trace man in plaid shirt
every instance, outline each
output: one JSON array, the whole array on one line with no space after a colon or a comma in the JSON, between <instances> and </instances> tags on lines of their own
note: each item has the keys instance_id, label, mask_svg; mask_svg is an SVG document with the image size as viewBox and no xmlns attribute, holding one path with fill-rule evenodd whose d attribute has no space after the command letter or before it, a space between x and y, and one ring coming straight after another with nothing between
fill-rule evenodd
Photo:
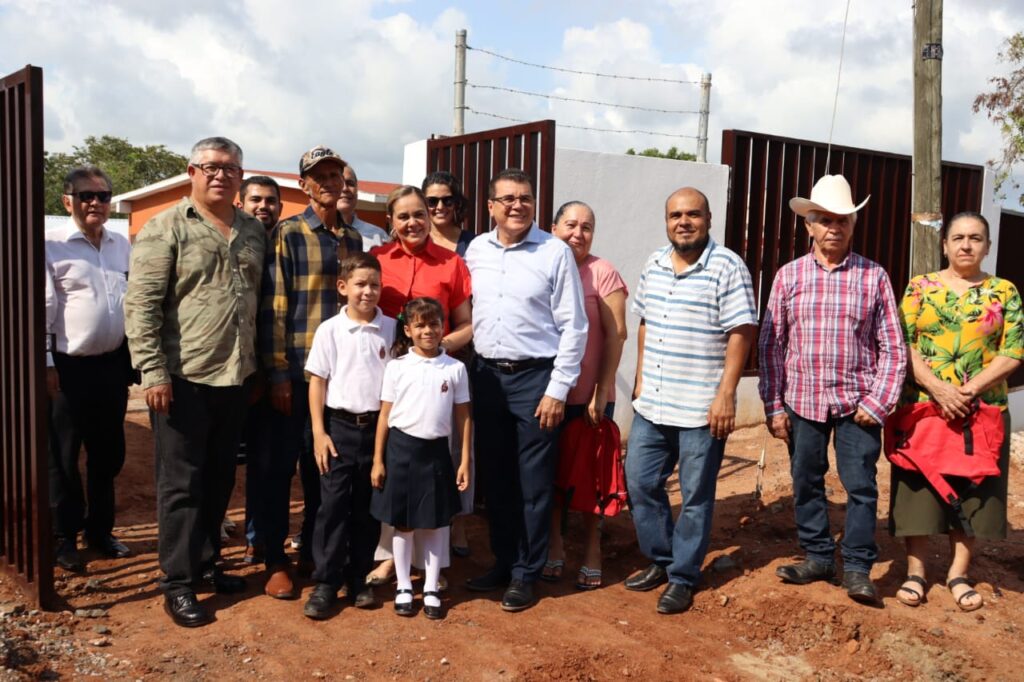
<instances>
[{"instance_id":1,"label":"man in plaid shirt","mask_svg":"<svg viewBox=\"0 0 1024 682\"><path fill-rule=\"evenodd\" d=\"M362 236L345 222L336 207L344 185L345 161L331 149L317 145L299 159L300 185L311 200L304 212L281 221L272 231L263 278L260 331L261 348L271 387L270 398L274 413L273 468L261 485L264 516L265 561L268 577L265 592L275 598L294 598L296 594L283 548L288 529L290 483L298 461L304 496L304 516L301 533L300 558L308 567L312 565L311 553L313 526L319 504L319 477L313 457L305 362L317 327L340 310L337 283L340 262L349 254L362 252Z\"/></svg>"},{"instance_id":2,"label":"man in plaid shirt","mask_svg":"<svg viewBox=\"0 0 1024 682\"><path fill-rule=\"evenodd\" d=\"M783 266L775 277L759 340L760 395L765 405L768 426L773 436L786 442L790 453L796 521L801 548L807 553L804 562L780 567L776 573L784 582L800 584L835 579L835 543L830 533L824 480L828 467L828 441L833 431L839 477L848 495L842 550L845 588L852 599L864 603L877 603L878 594L868 574L877 558L875 534L877 500L876 463L880 453L882 423L897 401L905 377L907 356L890 279L882 267L850 250L857 212L868 200L854 207L849 184L842 176L824 176L813 187L810 199L793 198L789 207L803 218L813 243L812 252Z\"/></svg>"}]
</instances>

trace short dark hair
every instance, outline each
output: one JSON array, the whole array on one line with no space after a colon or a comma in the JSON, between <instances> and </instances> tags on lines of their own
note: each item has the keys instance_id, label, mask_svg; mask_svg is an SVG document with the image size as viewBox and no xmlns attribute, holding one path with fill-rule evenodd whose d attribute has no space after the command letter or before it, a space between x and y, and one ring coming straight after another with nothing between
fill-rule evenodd
<instances>
[{"instance_id":1,"label":"short dark hair","mask_svg":"<svg viewBox=\"0 0 1024 682\"><path fill-rule=\"evenodd\" d=\"M380 274L382 270L379 260L374 256L365 252L358 252L347 256L342 260L339 269L339 279L347 281L354 271L360 269L370 269L374 270Z\"/></svg>"},{"instance_id":2,"label":"short dark hair","mask_svg":"<svg viewBox=\"0 0 1024 682\"><path fill-rule=\"evenodd\" d=\"M978 221L983 225L986 239L987 241L991 241L990 234L990 228L988 220L981 213L974 211L962 211L954 215L947 221L944 224L941 231L941 238L943 242L947 239L950 228L957 220L964 219L974 219Z\"/></svg>"},{"instance_id":3,"label":"short dark hair","mask_svg":"<svg viewBox=\"0 0 1024 682\"><path fill-rule=\"evenodd\" d=\"M488 188L488 199L495 199L495 186L500 181L511 181L520 184L527 184L533 193L533 184L529 175L520 169L516 168L507 168L491 178Z\"/></svg>"},{"instance_id":4,"label":"short dark hair","mask_svg":"<svg viewBox=\"0 0 1024 682\"><path fill-rule=\"evenodd\" d=\"M248 188L253 185L273 188L279 201L281 197L280 188L277 182L268 176L262 175L255 175L247 178L242 183L239 190L239 195L240 199L244 200Z\"/></svg>"},{"instance_id":5,"label":"short dark hair","mask_svg":"<svg viewBox=\"0 0 1024 682\"><path fill-rule=\"evenodd\" d=\"M68 172L63 181L63 194L73 194L76 190L76 183L87 178L92 178L101 179L106 183L108 190L113 191L112 181L108 175L98 167L93 165L84 165L86 166L77 167Z\"/></svg>"},{"instance_id":6,"label":"short dark hair","mask_svg":"<svg viewBox=\"0 0 1024 682\"><path fill-rule=\"evenodd\" d=\"M441 325L445 324L444 308L439 301L430 297L419 297L410 300L404 306L399 316L392 351L393 357L398 357L407 353L413 344L411 338L404 332L404 326L414 320L435 318L440 321Z\"/></svg>"},{"instance_id":7,"label":"short dark hair","mask_svg":"<svg viewBox=\"0 0 1024 682\"><path fill-rule=\"evenodd\" d=\"M455 203L453 208L454 210L453 222L457 225L461 225L464 220L466 207L468 203L466 198L462 191L458 180L452 173L445 171L435 171L426 176L422 183L421 188L424 194L431 185L440 185L448 188L452 194Z\"/></svg>"}]
</instances>

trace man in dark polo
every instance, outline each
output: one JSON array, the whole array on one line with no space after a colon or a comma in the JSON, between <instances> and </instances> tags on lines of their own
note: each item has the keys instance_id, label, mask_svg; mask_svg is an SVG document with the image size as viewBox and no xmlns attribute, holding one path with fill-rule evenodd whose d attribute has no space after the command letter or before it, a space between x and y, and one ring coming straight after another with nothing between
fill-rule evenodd
<instances>
[{"instance_id":1,"label":"man in dark polo","mask_svg":"<svg viewBox=\"0 0 1024 682\"><path fill-rule=\"evenodd\" d=\"M241 578L224 574L218 566L221 526L234 484L236 454L247 402L243 382L256 368L255 321L266 242L264 225L233 205L242 177L242 150L233 142L221 136L199 140L192 149L188 169L192 194L148 221L135 240L125 304L126 329L134 366L140 370L155 439L159 559L167 613L178 626L201 626L213 620L196 598L195 589L205 583L218 592L239 592L246 587Z\"/></svg>"},{"instance_id":2,"label":"man in dark polo","mask_svg":"<svg viewBox=\"0 0 1024 682\"><path fill-rule=\"evenodd\" d=\"M472 275L474 344L479 355L472 370L477 463L489 511L491 546L497 560L491 571L468 582L470 590L487 591L508 585L501 604L505 611L524 611L536 602L533 585L540 575L547 555L554 478L557 466L557 440L567 394L577 379L587 337L587 320L583 306L582 285L571 249L563 242L540 229L534 219L536 202L529 176L517 169L506 169L490 180L488 208L496 223L495 229L476 238L467 249L466 261Z\"/></svg>"}]
</instances>

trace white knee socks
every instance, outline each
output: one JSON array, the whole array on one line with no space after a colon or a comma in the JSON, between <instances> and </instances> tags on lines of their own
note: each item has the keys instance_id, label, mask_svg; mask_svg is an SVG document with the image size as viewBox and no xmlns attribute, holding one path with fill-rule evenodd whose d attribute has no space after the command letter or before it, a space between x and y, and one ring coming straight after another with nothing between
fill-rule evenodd
<instances>
[{"instance_id":1,"label":"white knee socks","mask_svg":"<svg viewBox=\"0 0 1024 682\"><path fill-rule=\"evenodd\" d=\"M425 572L424 587L424 593L431 592L437 592L441 566L441 553L444 543L443 533L445 528L437 529L419 529L415 531L424 551L424 568ZM435 596L424 596L424 606L440 606L440 599Z\"/></svg>"},{"instance_id":2,"label":"white knee socks","mask_svg":"<svg viewBox=\"0 0 1024 682\"><path fill-rule=\"evenodd\" d=\"M410 603L413 599L410 571L413 548L413 533L418 531L402 532L396 529L393 537L392 546L397 584L397 588L411 591L407 593L396 594L395 602L399 604Z\"/></svg>"}]
</instances>

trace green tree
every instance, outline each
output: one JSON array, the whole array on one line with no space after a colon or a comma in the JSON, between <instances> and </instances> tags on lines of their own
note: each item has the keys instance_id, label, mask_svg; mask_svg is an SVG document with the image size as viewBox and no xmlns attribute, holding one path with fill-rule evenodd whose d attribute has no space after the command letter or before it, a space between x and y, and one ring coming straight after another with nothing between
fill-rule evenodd
<instances>
[{"instance_id":1,"label":"green tree","mask_svg":"<svg viewBox=\"0 0 1024 682\"><path fill-rule=\"evenodd\" d=\"M681 151L674 145L664 152L659 151L657 148L648 148L638 153L632 148L627 149L626 155L637 155L650 157L692 161L696 161L696 155Z\"/></svg>"},{"instance_id":2,"label":"green tree","mask_svg":"<svg viewBox=\"0 0 1024 682\"><path fill-rule=\"evenodd\" d=\"M63 179L72 168L88 164L98 166L110 176L115 194L127 192L184 172L187 166L187 158L168 149L163 145L134 146L125 139L106 135L101 137L88 136L82 146L74 146L69 154L44 152L45 213L49 215L65 215L62 203Z\"/></svg>"},{"instance_id":3,"label":"green tree","mask_svg":"<svg viewBox=\"0 0 1024 682\"><path fill-rule=\"evenodd\" d=\"M1004 140L1004 147L1001 158L991 160L990 164L997 173L997 189L1009 179L1014 189L1019 188L1019 184L1011 180L1013 168L1024 161L1024 32L1019 32L1005 40L1004 48L998 55L999 61L1009 64L1013 69L1008 76L996 76L988 79L993 91L977 95L972 107L975 112L984 111L989 119L999 126ZM1019 198L1020 203L1024 206L1024 193Z\"/></svg>"}]
</instances>

